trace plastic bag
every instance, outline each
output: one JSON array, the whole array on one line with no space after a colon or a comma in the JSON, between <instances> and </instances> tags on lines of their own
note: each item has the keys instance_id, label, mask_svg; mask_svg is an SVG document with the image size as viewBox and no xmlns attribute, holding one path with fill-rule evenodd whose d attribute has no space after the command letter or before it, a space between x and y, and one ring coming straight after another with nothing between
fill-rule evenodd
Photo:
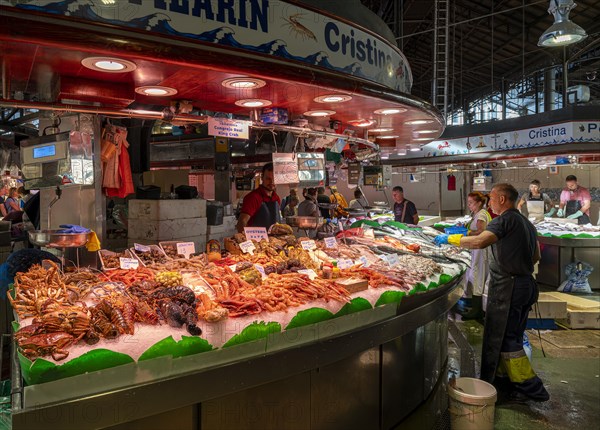
<instances>
[{"instance_id":1,"label":"plastic bag","mask_svg":"<svg viewBox=\"0 0 600 430\"><path fill-rule=\"evenodd\" d=\"M588 278L594 268L589 264L581 261L577 261L566 265L565 271L567 279L560 285L557 291L568 293L592 293Z\"/></svg>"},{"instance_id":2,"label":"plastic bag","mask_svg":"<svg viewBox=\"0 0 600 430\"><path fill-rule=\"evenodd\" d=\"M523 348L530 363L532 363L532 349L527 333L523 333Z\"/></svg>"}]
</instances>

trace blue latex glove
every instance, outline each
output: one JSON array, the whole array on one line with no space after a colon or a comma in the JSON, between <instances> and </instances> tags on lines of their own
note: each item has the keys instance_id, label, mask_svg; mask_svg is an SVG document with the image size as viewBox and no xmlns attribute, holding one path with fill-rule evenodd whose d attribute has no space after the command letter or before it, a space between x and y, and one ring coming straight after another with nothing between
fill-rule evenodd
<instances>
[{"instance_id":1,"label":"blue latex glove","mask_svg":"<svg viewBox=\"0 0 600 430\"><path fill-rule=\"evenodd\" d=\"M90 230L81 226L77 225L68 224L65 224L58 226L62 229L58 231L61 233L66 233L73 234L88 233L91 231Z\"/></svg>"},{"instance_id":2,"label":"blue latex glove","mask_svg":"<svg viewBox=\"0 0 600 430\"><path fill-rule=\"evenodd\" d=\"M583 214L581 211L578 211L573 214L568 216L567 215L567 219L576 219L584 215Z\"/></svg>"},{"instance_id":3,"label":"blue latex glove","mask_svg":"<svg viewBox=\"0 0 600 430\"><path fill-rule=\"evenodd\" d=\"M563 209L558 209L557 214L556 212L557 217L561 218L564 217L564 213Z\"/></svg>"},{"instance_id":4,"label":"blue latex glove","mask_svg":"<svg viewBox=\"0 0 600 430\"><path fill-rule=\"evenodd\" d=\"M448 240L449 236L448 234L440 234L434 238L434 243L439 246L443 244L448 244Z\"/></svg>"},{"instance_id":5,"label":"blue latex glove","mask_svg":"<svg viewBox=\"0 0 600 430\"><path fill-rule=\"evenodd\" d=\"M544 217L552 217L554 214L556 210L556 208L551 208L549 212L544 214Z\"/></svg>"}]
</instances>

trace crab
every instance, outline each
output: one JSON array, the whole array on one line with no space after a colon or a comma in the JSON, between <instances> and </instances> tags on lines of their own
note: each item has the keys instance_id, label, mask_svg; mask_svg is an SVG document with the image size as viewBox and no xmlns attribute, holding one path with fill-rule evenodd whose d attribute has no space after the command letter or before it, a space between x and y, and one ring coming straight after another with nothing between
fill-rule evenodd
<instances>
[{"instance_id":1,"label":"crab","mask_svg":"<svg viewBox=\"0 0 600 430\"><path fill-rule=\"evenodd\" d=\"M33 335L29 337L20 339L18 342L23 354L29 359L32 360L38 357L51 355L54 360L59 361L65 359L70 353L64 349L71 345L77 340L71 335L64 332L53 332Z\"/></svg>"}]
</instances>

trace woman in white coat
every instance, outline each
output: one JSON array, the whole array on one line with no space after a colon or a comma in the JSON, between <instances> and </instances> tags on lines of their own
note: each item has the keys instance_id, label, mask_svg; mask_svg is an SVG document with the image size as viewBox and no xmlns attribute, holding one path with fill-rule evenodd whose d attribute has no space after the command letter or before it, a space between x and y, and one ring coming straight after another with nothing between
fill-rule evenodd
<instances>
[{"instance_id":1,"label":"woman in white coat","mask_svg":"<svg viewBox=\"0 0 600 430\"><path fill-rule=\"evenodd\" d=\"M466 278L467 292L468 296L472 296L471 301L472 306L467 312L462 314L463 320L468 319L477 319L482 318L484 314L482 306L482 296L489 281L489 257L488 259L489 248L483 249L475 249L471 250L472 257L471 266L466 273ZM469 236L479 235L486 230L488 224L492 218L485 208L487 201L487 197L479 192L473 192L468 194L467 203L472 219L467 225Z\"/></svg>"}]
</instances>

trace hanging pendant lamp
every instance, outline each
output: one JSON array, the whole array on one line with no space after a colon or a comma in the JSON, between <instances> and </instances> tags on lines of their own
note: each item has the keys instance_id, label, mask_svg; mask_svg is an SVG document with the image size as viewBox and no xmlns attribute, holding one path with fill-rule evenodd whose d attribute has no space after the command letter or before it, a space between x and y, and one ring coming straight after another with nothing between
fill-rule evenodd
<instances>
[{"instance_id":1,"label":"hanging pendant lamp","mask_svg":"<svg viewBox=\"0 0 600 430\"><path fill-rule=\"evenodd\" d=\"M579 42L588 36L583 28L569 20L569 13L577 5L571 0L550 0L550 4L548 12L554 16L555 22L539 37L538 46L547 47L554 47L563 46Z\"/></svg>"}]
</instances>

